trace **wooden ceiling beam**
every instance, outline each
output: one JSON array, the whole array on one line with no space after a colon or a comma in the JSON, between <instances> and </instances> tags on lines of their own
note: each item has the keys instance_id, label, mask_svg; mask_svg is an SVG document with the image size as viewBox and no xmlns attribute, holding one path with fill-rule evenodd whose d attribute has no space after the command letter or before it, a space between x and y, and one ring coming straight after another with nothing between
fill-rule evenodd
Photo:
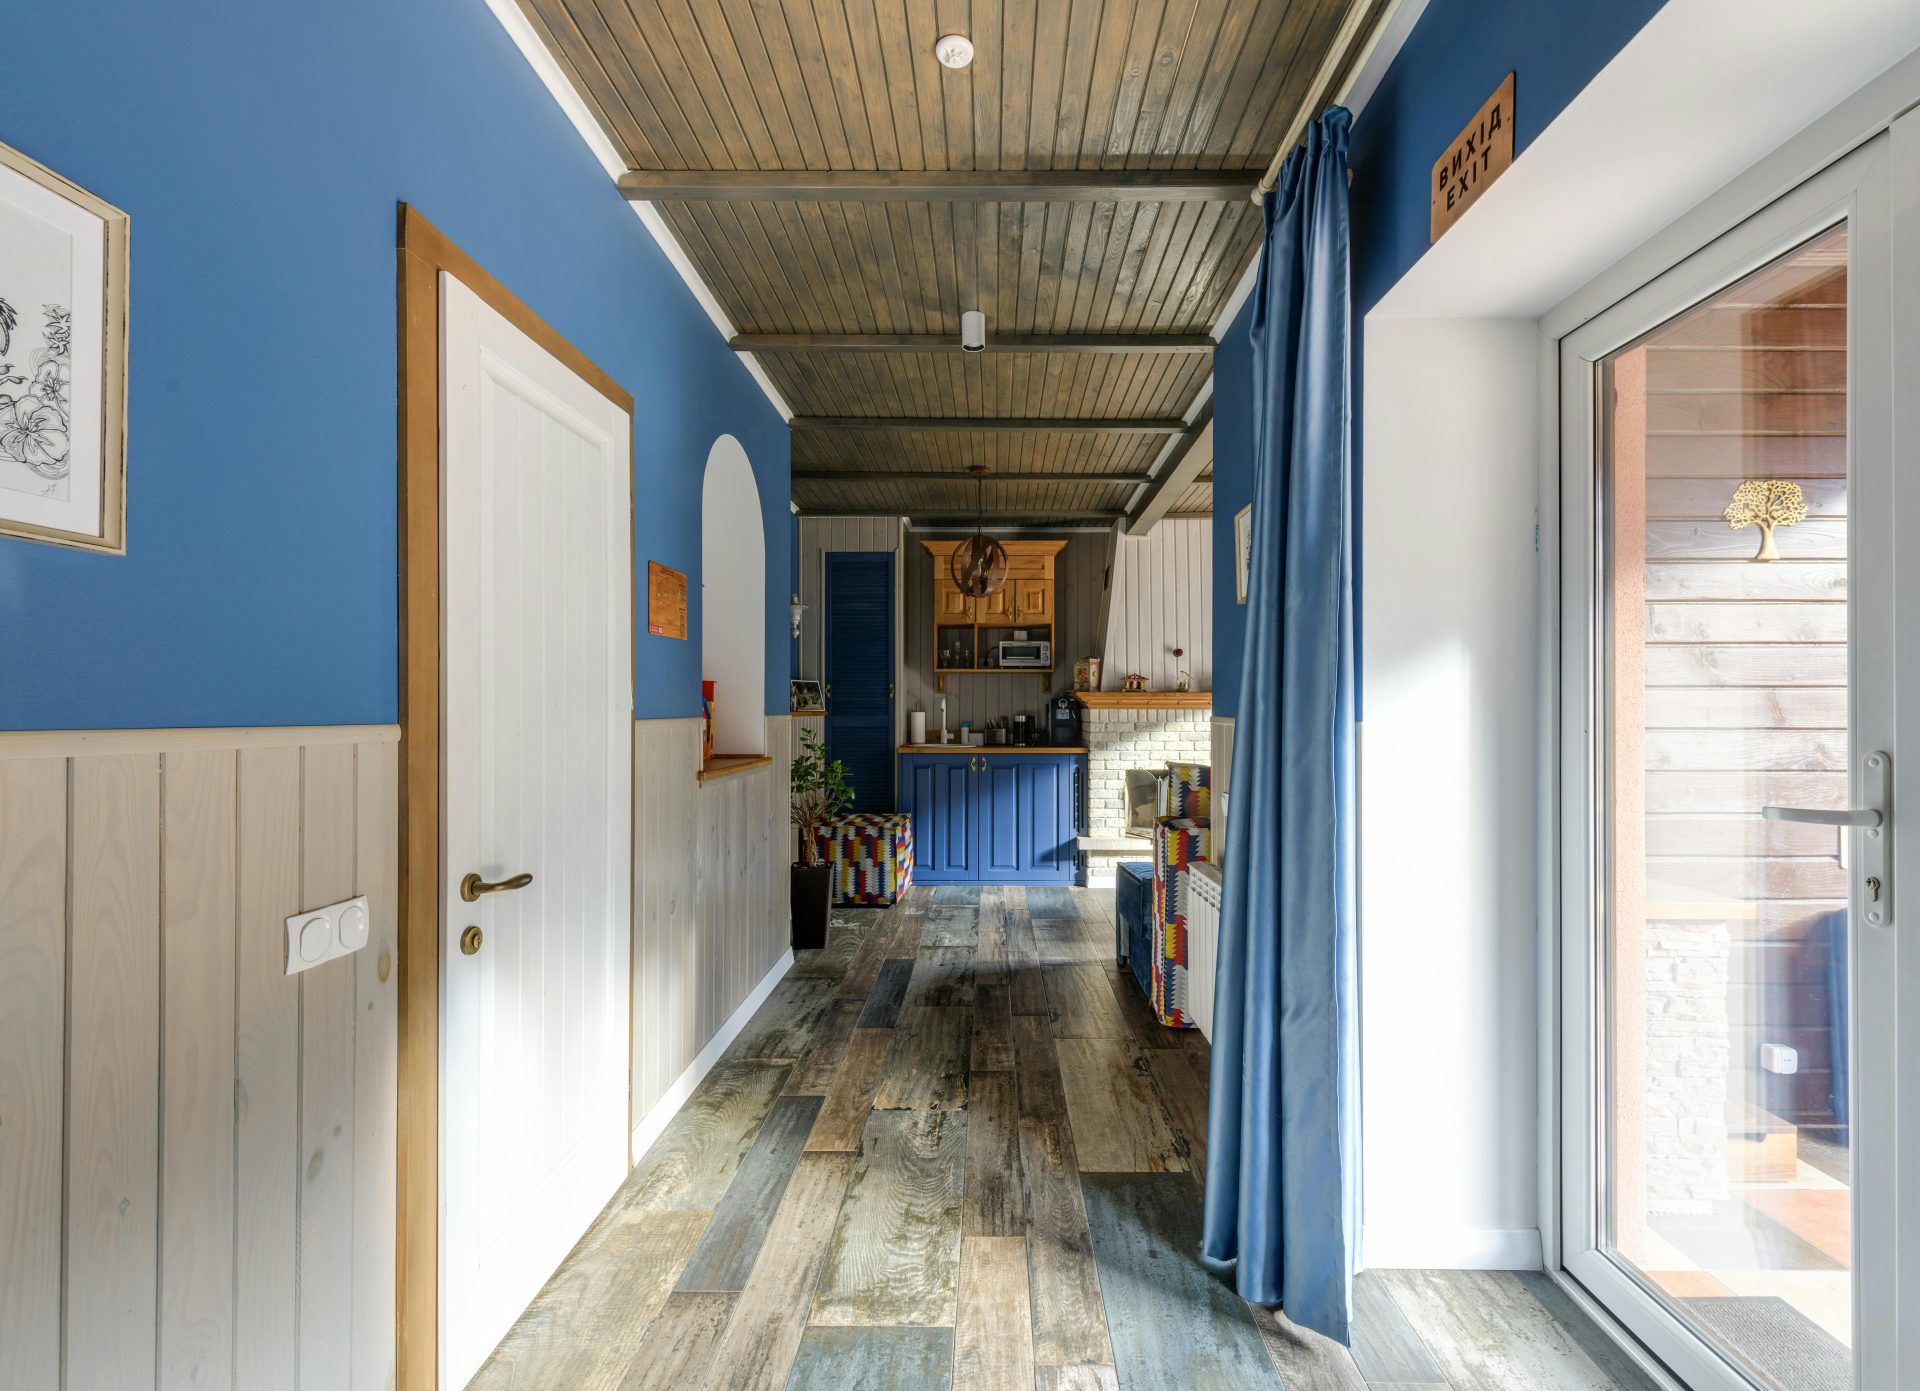
<instances>
[{"instance_id":1,"label":"wooden ceiling beam","mask_svg":"<svg viewBox=\"0 0 1920 1391\"><path fill-rule=\"evenodd\" d=\"M941 484L974 483L972 475L963 471L829 469L796 469L789 474L793 483L930 483ZM986 484L1122 484L1135 485L1148 481L1151 475L1141 471L1107 472L1080 472L1040 471L1036 472L996 472L985 479Z\"/></svg>"},{"instance_id":2,"label":"wooden ceiling beam","mask_svg":"<svg viewBox=\"0 0 1920 1391\"><path fill-rule=\"evenodd\" d=\"M790 422L792 430L825 432L886 431L933 432L1067 432L1100 434L1177 435L1187 432L1188 422L1179 418L975 417L810 416L794 416Z\"/></svg>"},{"instance_id":3,"label":"wooden ceiling beam","mask_svg":"<svg viewBox=\"0 0 1920 1391\"><path fill-rule=\"evenodd\" d=\"M1212 432L1213 402L1211 396L1136 502L1128 509L1125 528L1128 535L1142 535L1172 510L1198 476L1213 460Z\"/></svg>"},{"instance_id":4,"label":"wooden ceiling beam","mask_svg":"<svg viewBox=\"0 0 1920 1391\"><path fill-rule=\"evenodd\" d=\"M1223 201L1249 199L1259 182L1260 171L1230 170L847 171L793 170L630 170L619 178L620 191L631 201L749 201L1112 202Z\"/></svg>"},{"instance_id":5,"label":"wooden ceiling beam","mask_svg":"<svg viewBox=\"0 0 1920 1391\"><path fill-rule=\"evenodd\" d=\"M1142 334L1016 334L989 336L984 353L1119 353L1196 354L1210 353L1217 347L1214 338L1205 334L1156 335ZM751 333L735 335L728 343L737 352L884 351L939 352L963 352L958 333L947 335L894 334Z\"/></svg>"}]
</instances>

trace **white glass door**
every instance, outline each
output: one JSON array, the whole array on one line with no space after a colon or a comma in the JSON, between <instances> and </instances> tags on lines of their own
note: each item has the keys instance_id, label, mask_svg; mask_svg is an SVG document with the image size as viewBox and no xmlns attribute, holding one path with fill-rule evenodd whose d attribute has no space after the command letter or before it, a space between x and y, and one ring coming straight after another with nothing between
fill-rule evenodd
<instances>
[{"instance_id":1,"label":"white glass door","mask_svg":"<svg viewBox=\"0 0 1920 1391\"><path fill-rule=\"evenodd\" d=\"M1561 1244L1565 1268L1692 1387L1808 1391L1896 1387L1897 1328L1897 856L1890 770L1898 766L1895 643L1895 220L1889 191L1893 138L1881 136L1562 340L1561 621Z\"/></svg>"}]
</instances>

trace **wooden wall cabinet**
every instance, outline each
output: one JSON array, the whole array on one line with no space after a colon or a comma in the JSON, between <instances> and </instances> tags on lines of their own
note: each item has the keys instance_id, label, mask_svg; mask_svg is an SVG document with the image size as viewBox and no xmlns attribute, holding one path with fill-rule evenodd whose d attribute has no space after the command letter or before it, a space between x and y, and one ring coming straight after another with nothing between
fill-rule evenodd
<instances>
[{"instance_id":1,"label":"wooden wall cabinet","mask_svg":"<svg viewBox=\"0 0 1920 1391\"><path fill-rule=\"evenodd\" d=\"M1025 630L1030 638L1054 643L1058 604L1055 589L1055 562L1067 543L1062 540L1004 541L1009 557L1008 580L998 591L979 599L963 594L951 580L951 556L961 540L923 540L933 560L933 611L935 630L935 673L937 689L944 691L948 674L1001 674L1037 676L1045 689L1051 689L1052 668L1001 668L988 662L999 641L1013 637L1013 629ZM1053 653L1056 665L1060 656L1056 644Z\"/></svg>"}]
</instances>

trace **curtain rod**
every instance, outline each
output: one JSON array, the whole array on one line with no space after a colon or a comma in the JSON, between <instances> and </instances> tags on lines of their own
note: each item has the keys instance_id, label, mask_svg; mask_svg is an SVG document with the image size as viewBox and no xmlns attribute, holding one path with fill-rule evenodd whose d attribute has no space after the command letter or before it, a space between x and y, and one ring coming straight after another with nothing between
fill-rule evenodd
<instances>
[{"instance_id":1,"label":"curtain rod","mask_svg":"<svg viewBox=\"0 0 1920 1391\"><path fill-rule=\"evenodd\" d=\"M1309 124L1327 105L1343 105L1394 19L1401 0L1386 0L1363 44L1356 51L1355 43L1372 0L1353 0L1340 28L1278 150L1250 197L1257 206L1274 190L1285 158L1299 145ZM1344 66L1347 71L1337 90L1326 96L1329 87Z\"/></svg>"}]
</instances>

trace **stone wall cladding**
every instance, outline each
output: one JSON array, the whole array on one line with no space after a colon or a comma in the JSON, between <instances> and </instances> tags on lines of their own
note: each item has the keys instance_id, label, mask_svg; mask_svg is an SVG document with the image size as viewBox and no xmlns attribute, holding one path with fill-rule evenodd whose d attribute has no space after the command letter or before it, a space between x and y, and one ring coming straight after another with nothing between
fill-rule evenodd
<instances>
[{"instance_id":1,"label":"stone wall cladding","mask_svg":"<svg viewBox=\"0 0 1920 1391\"><path fill-rule=\"evenodd\" d=\"M1727 1105L1731 1062L1728 997L1732 941L1725 922L1649 921L1646 940L1646 1053L1645 1142L1647 1208L1652 1214L1697 1215L1709 1213L1729 1194Z\"/></svg>"}]
</instances>

